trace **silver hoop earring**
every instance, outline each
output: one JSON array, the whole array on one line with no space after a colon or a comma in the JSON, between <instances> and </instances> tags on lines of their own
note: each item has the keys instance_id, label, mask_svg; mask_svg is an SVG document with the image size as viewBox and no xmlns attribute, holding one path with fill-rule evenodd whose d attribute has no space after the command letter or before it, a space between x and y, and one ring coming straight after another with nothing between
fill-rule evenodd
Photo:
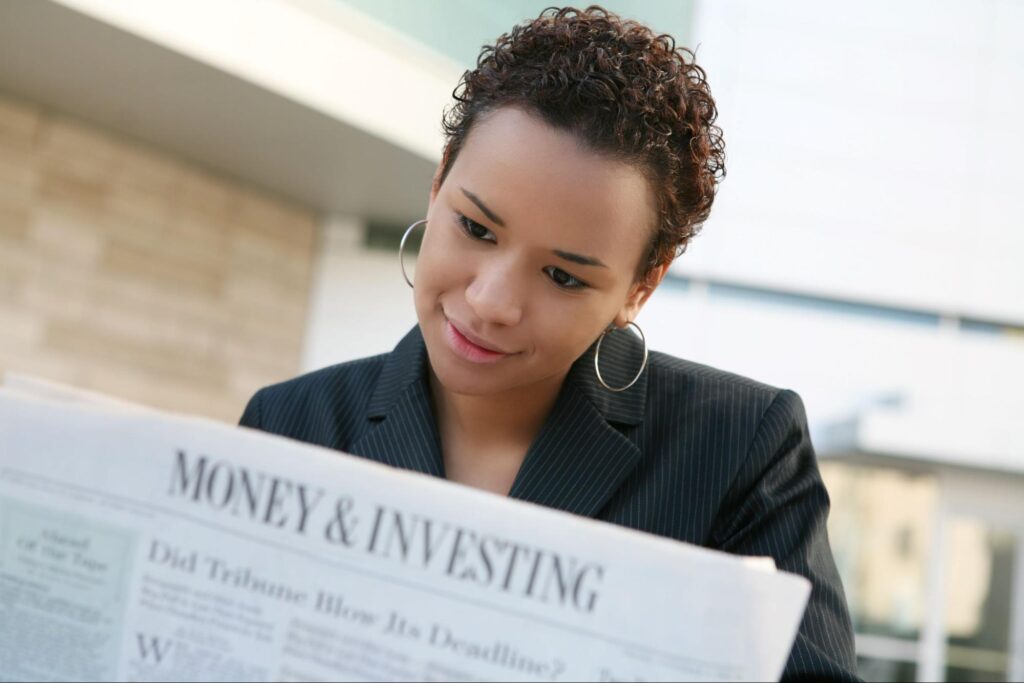
<instances>
[{"instance_id":1,"label":"silver hoop earring","mask_svg":"<svg viewBox=\"0 0 1024 683\"><path fill-rule=\"evenodd\" d=\"M608 390L614 392L621 392L633 386L640 377L646 367L648 359L648 350L645 337L641 328L634 322L630 321L626 325L635 327L638 332L643 343L643 360L640 369L634 378L626 385L618 388L614 388L608 385L602 378L599 366L599 357L601 344L604 338L613 328L609 328L604 331L599 339L595 350L594 363L597 378L601 385Z\"/></svg>"},{"instance_id":2,"label":"silver hoop earring","mask_svg":"<svg viewBox=\"0 0 1024 683\"><path fill-rule=\"evenodd\" d=\"M399 258L400 266L403 277L411 289L413 288L413 284L406 273L404 266L404 249L408 239L414 229L420 225L427 223L427 219L421 219L408 227L401 239L399 249Z\"/></svg>"}]
</instances>

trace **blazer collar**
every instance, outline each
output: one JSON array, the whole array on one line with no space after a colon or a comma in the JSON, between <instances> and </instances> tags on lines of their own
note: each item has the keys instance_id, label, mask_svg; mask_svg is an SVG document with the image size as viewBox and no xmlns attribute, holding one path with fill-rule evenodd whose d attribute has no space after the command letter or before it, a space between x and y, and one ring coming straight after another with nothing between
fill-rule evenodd
<instances>
[{"instance_id":1,"label":"blazer collar","mask_svg":"<svg viewBox=\"0 0 1024 683\"><path fill-rule=\"evenodd\" d=\"M367 416L372 419L386 417L394 404L413 383L427 383L428 360L425 344L418 324L410 330L387 356L367 408Z\"/></svg>"},{"instance_id":2,"label":"blazer collar","mask_svg":"<svg viewBox=\"0 0 1024 683\"><path fill-rule=\"evenodd\" d=\"M622 392L610 392L599 384L594 371L595 344L574 363L553 408L529 450L509 493L512 497L587 516L595 516L640 460L640 449L616 427L630 427L642 421L646 402L648 373L647 369L633 386ZM386 359L367 407L367 417L376 422L351 448L352 452L390 465L443 477L444 471L439 438L428 380L428 356L418 325L404 337ZM607 335L600 349L602 375L611 386L624 386L638 370L643 351L639 339L626 331Z\"/></svg>"},{"instance_id":3,"label":"blazer collar","mask_svg":"<svg viewBox=\"0 0 1024 683\"><path fill-rule=\"evenodd\" d=\"M427 352L419 329L417 325L406 335L386 358L367 407L367 417L375 423L349 447L350 452L396 467L420 472L444 478L444 472L440 441L427 375Z\"/></svg>"},{"instance_id":4,"label":"blazer collar","mask_svg":"<svg viewBox=\"0 0 1024 683\"><path fill-rule=\"evenodd\" d=\"M618 392L610 391L600 384L595 371L595 357L598 351L596 342L573 364L566 382L573 384L590 401L593 406L607 421L630 426L638 425L644 418L647 397L648 369L644 369L635 383L628 389ZM625 386L636 376L643 358L643 342L630 332L623 329L606 335L600 347L600 364L602 377L612 388Z\"/></svg>"}]
</instances>

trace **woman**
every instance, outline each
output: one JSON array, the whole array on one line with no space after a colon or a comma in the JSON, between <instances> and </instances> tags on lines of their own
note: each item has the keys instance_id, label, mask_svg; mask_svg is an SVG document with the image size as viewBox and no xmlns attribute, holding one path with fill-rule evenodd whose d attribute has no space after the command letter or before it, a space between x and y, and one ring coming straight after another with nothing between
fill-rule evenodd
<instances>
[{"instance_id":1,"label":"woman","mask_svg":"<svg viewBox=\"0 0 1024 683\"><path fill-rule=\"evenodd\" d=\"M660 353L647 353L646 341L625 330L708 215L723 167L724 150L704 72L670 39L598 8L547 10L483 50L476 69L465 74L444 121L447 143L430 192L427 217L409 228L425 230L412 289L419 324L390 353L328 368L257 392L242 417L242 424L563 510L738 554L773 556L780 568L806 576L814 583L809 606L787 667L785 677L855 678L851 626L824 528L829 504L810 442L799 396Z\"/></svg>"}]
</instances>

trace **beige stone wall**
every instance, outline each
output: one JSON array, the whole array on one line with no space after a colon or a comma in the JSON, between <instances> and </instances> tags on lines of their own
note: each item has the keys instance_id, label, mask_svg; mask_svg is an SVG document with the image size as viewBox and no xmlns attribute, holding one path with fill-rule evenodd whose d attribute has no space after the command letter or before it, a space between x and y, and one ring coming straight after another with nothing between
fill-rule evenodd
<instances>
[{"instance_id":1,"label":"beige stone wall","mask_svg":"<svg viewBox=\"0 0 1024 683\"><path fill-rule=\"evenodd\" d=\"M254 389L297 374L306 316L316 219L312 210L287 204L231 180L209 174L172 157L19 101L0 96L0 369L23 372L163 408L235 421Z\"/></svg>"}]
</instances>

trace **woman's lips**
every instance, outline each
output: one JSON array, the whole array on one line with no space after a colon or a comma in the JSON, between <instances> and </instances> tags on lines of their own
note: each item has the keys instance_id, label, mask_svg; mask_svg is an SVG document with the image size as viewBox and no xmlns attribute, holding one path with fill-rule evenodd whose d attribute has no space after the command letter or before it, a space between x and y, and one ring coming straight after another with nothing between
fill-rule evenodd
<instances>
[{"instance_id":1,"label":"woman's lips","mask_svg":"<svg viewBox=\"0 0 1024 683\"><path fill-rule=\"evenodd\" d=\"M493 363L512 354L493 350L479 345L468 338L455 327L450 321L445 320L445 338L452 350L465 359L477 363Z\"/></svg>"}]
</instances>

